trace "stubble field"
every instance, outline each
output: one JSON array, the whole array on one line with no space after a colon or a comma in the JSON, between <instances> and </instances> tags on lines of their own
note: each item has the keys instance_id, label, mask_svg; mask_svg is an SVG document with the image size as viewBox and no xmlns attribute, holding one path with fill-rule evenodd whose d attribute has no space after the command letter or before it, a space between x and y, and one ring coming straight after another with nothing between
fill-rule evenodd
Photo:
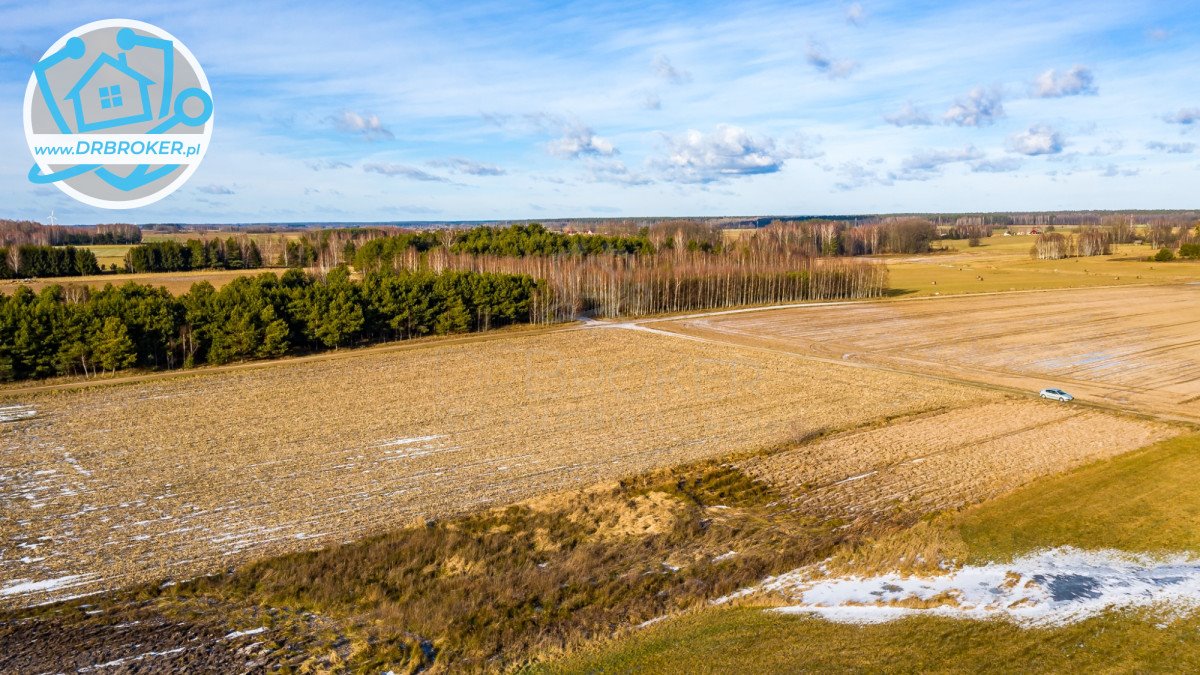
<instances>
[{"instance_id":1,"label":"stubble field","mask_svg":"<svg viewBox=\"0 0 1200 675\"><path fill-rule=\"evenodd\" d=\"M925 382L911 376L835 366L756 351L625 330L580 330L340 359L332 363L310 362L7 399L0 440L0 500L7 516L0 525L0 606L15 606L151 580L188 578L268 555L348 541L427 518L440 517L688 461L771 447L825 430L844 429L890 417L995 400L997 395L951 384Z\"/></svg>"},{"instance_id":2,"label":"stubble field","mask_svg":"<svg viewBox=\"0 0 1200 675\"><path fill-rule=\"evenodd\" d=\"M1057 385L1085 400L1194 421L1200 419L1200 341L1194 335L1200 316L1200 285L1176 285L1048 291L885 303L868 303L705 317L663 324L664 328L720 340L842 360L945 375L1035 391Z\"/></svg>"},{"instance_id":3,"label":"stubble field","mask_svg":"<svg viewBox=\"0 0 1200 675\"><path fill-rule=\"evenodd\" d=\"M1002 493L1035 478L1136 448L1176 433L1176 428L1071 406L1015 398L995 391L841 361L957 373L986 380L1006 371L1023 378L1046 369L1060 385L1077 368L1103 392L1187 410L1192 387L1186 314L1159 311L1200 291L1184 288L1141 289L1138 303L1118 289L805 308L654 322L663 329L705 335L701 340L629 323L456 344L432 342L416 348L83 389L6 395L0 401L0 498L7 516L0 525L0 606L15 606L146 581L194 577L265 556L354 540L428 518L439 518L701 459L747 454L740 467L791 494L801 508L829 517L875 520L958 506ZM1035 336L1055 331L1031 349Z\"/></svg>"},{"instance_id":4,"label":"stubble field","mask_svg":"<svg viewBox=\"0 0 1200 675\"><path fill-rule=\"evenodd\" d=\"M884 427L841 434L783 452L748 459L738 466L750 475L775 486L803 510L825 518L834 517L850 521L913 520L924 515L976 503L1004 494L1039 476L1049 475L1136 449L1175 435L1179 430L1167 425L1032 401L1011 400L966 407L895 422Z\"/></svg>"}]
</instances>

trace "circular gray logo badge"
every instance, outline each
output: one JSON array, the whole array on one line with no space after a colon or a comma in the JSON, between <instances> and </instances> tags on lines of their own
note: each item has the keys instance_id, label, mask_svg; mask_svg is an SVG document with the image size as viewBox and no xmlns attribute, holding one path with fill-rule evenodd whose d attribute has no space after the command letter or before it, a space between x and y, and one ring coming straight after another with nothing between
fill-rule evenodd
<instances>
[{"instance_id":1,"label":"circular gray logo badge","mask_svg":"<svg viewBox=\"0 0 1200 675\"><path fill-rule=\"evenodd\" d=\"M158 201L180 187L193 174L207 150L213 127L213 103L209 84L198 62L186 47L166 31L138 20L108 19L83 25L59 39L35 66L26 91L24 106L25 135L35 162L28 175L32 183L52 184L81 202L98 207L118 209L135 208Z\"/></svg>"}]
</instances>

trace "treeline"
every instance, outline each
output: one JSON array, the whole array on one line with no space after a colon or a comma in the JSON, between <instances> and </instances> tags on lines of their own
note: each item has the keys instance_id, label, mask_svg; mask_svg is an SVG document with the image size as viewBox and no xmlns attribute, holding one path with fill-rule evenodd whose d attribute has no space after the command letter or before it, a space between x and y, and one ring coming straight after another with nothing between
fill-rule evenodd
<instances>
[{"instance_id":1,"label":"treeline","mask_svg":"<svg viewBox=\"0 0 1200 675\"><path fill-rule=\"evenodd\" d=\"M63 277L99 274L101 271L94 253L86 249L69 246L58 247L54 246L23 245L0 248L0 278Z\"/></svg>"},{"instance_id":2,"label":"treeline","mask_svg":"<svg viewBox=\"0 0 1200 675\"><path fill-rule=\"evenodd\" d=\"M128 224L109 224L90 226L68 226L46 225L31 221L17 221L0 219L0 247L8 248L25 245L52 246L73 245L135 244L142 241L142 232L137 226Z\"/></svg>"},{"instance_id":3,"label":"treeline","mask_svg":"<svg viewBox=\"0 0 1200 675\"><path fill-rule=\"evenodd\" d=\"M546 281L549 291L534 308L533 321L548 322L572 319L583 313L605 316L641 315L730 306L831 299L879 297L887 290L887 272L883 266L859 261L822 259L818 253L824 245L831 256L841 255L840 238L846 228L835 223L827 233L819 223L766 228L736 245L724 245L720 229L693 223L646 228L633 235L570 235L546 232L540 225L530 225L395 236L370 240L354 248L354 267L369 274L378 271L463 270L482 273L521 274ZM875 230L881 238L892 237L892 245L902 246L906 230L901 223ZM538 245L561 239L592 243ZM512 245L491 246L504 240Z\"/></svg>"},{"instance_id":4,"label":"treeline","mask_svg":"<svg viewBox=\"0 0 1200 675\"><path fill-rule=\"evenodd\" d=\"M394 259L427 252L436 248L443 248L455 253L515 257L538 256L586 256L610 254L641 255L653 253L657 248L648 238L646 229L633 234L570 234L552 231L537 222L503 227L481 226L465 229L446 229L415 232L395 229L363 228L322 231L308 234L295 245L304 249L287 256L292 259L304 254L311 255L318 266L335 266L341 264L351 264L359 271L392 267Z\"/></svg>"},{"instance_id":5,"label":"treeline","mask_svg":"<svg viewBox=\"0 0 1200 675\"><path fill-rule=\"evenodd\" d=\"M452 252L476 255L509 256L532 256L623 254L648 254L654 252L654 248L644 234L635 236L611 236L595 234L567 234L550 231L538 223L505 227L480 226L457 233L450 248Z\"/></svg>"},{"instance_id":6,"label":"treeline","mask_svg":"<svg viewBox=\"0 0 1200 675\"><path fill-rule=\"evenodd\" d=\"M361 282L351 280L347 269L338 268L322 278L299 271L241 277L218 290L206 282L197 283L184 296L174 297L164 289L133 283L96 290L83 287L49 286L37 294L21 286L10 296L0 295L0 379L9 380L68 375L87 375L133 367L160 369L273 357L424 335L459 333L529 321L546 294L545 286L528 276L457 271L370 274Z\"/></svg>"},{"instance_id":7,"label":"treeline","mask_svg":"<svg viewBox=\"0 0 1200 675\"><path fill-rule=\"evenodd\" d=\"M829 220L815 220L796 222L776 222L753 233L746 244L749 248L826 257L872 255L887 253L924 253L929 251L931 242L939 237L936 225L929 220L916 218L898 218L863 224Z\"/></svg>"},{"instance_id":8,"label":"treeline","mask_svg":"<svg viewBox=\"0 0 1200 675\"><path fill-rule=\"evenodd\" d=\"M858 261L821 259L802 255L775 256L730 250L716 255L692 251L667 251L648 256L608 255L558 257L535 256L524 257L473 255L433 249L424 256L397 258L397 265L416 264L416 269L451 270L525 275L546 281L548 291L534 307L534 322L568 321L582 314L611 317L633 316L733 306L821 300L881 297L887 289L887 269L883 265Z\"/></svg>"},{"instance_id":9,"label":"treeline","mask_svg":"<svg viewBox=\"0 0 1200 675\"><path fill-rule=\"evenodd\" d=\"M1111 254L1114 238L1111 232L1097 228L1084 228L1069 236L1059 232L1045 232L1038 235L1030 251L1031 256L1036 259L1062 259L1070 257L1087 257Z\"/></svg>"},{"instance_id":10,"label":"treeline","mask_svg":"<svg viewBox=\"0 0 1200 675\"><path fill-rule=\"evenodd\" d=\"M125 262L126 271L135 273L187 271L198 269L257 269L263 267L263 257L255 241L247 237L231 237L227 239L189 240L184 243L172 241L150 242L133 247L126 253Z\"/></svg>"},{"instance_id":11,"label":"treeline","mask_svg":"<svg viewBox=\"0 0 1200 675\"><path fill-rule=\"evenodd\" d=\"M990 237L993 229L991 225L965 222L959 222L944 229L944 238L958 240L966 239L974 245L978 245L978 240L985 238Z\"/></svg>"}]
</instances>

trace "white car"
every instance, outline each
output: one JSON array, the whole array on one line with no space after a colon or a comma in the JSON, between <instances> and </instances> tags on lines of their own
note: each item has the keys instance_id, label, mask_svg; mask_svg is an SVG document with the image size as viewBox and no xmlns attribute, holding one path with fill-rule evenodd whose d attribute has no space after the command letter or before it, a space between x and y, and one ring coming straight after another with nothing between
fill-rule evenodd
<instances>
[{"instance_id":1,"label":"white car","mask_svg":"<svg viewBox=\"0 0 1200 675\"><path fill-rule=\"evenodd\" d=\"M1060 389L1049 388L1041 390L1040 395L1041 398L1066 402L1072 401L1074 397L1070 394Z\"/></svg>"}]
</instances>

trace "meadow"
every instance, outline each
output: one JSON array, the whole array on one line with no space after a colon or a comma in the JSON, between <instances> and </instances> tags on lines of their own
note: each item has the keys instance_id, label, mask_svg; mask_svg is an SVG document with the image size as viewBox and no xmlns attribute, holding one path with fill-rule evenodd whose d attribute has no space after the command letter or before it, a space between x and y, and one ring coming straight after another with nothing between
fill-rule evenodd
<instances>
[{"instance_id":1,"label":"meadow","mask_svg":"<svg viewBox=\"0 0 1200 675\"><path fill-rule=\"evenodd\" d=\"M1074 288L1186 282L1200 277L1200 262L1179 260L1164 263L1148 260L1157 250L1147 245L1127 244L1113 246L1112 255L1070 258L1061 260L1035 260L1029 255L1035 236L1001 236L983 238L979 247L970 247L964 240L945 240L939 243L941 249L925 255L891 255L879 257L888 267L893 297L915 297L1023 290Z\"/></svg>"}]
</instances>

